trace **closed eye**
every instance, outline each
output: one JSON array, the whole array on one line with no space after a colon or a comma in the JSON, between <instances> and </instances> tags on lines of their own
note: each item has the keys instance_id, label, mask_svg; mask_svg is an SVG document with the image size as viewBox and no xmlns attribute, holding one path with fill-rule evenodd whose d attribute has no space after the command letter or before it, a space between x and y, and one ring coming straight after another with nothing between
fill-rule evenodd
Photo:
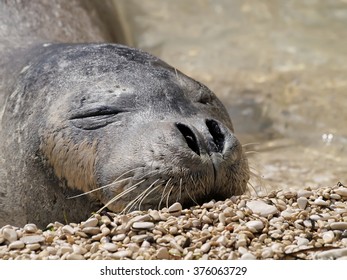
<instances>
[{"instance_id":1,"label":"closed eye","mask_svg":"<svg viewBox=\"0 0 347 280\"><path fill-rule=\"evenodd\" d=\"M93 130L101 128L113 123L120 123L122 119L120 116L121 114L130 112L130 110L122 109L110 106L101 106L97 107L89 108L84 108L72 113L69 119L74 127L85 130Z\"/></svg>"},{"instance_id":2,"label":"closed eye","mask_svg":"<svg viewBox=\"0 0 347 280\"><path fill-rule=\"evenodd\" d=\"M101 107L86 109L85 109L82 111L77 112L70 117L70 120L88 118L105 116L112 116L116 115L120 113L127 112L127 110L124 110L113 107L105 106L101 106Z\"/></svg>"}]
</instances>

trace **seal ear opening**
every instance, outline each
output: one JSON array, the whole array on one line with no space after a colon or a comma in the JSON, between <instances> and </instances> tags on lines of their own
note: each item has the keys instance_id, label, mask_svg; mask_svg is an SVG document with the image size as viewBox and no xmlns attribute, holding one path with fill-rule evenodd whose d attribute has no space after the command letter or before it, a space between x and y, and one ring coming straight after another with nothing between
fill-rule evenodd
<instances>
[{"instance_id":1,"label":"seal ear opening","mask_svg":"<svg viewBox=\"0 0 347 280\"><path fill-rule=\"evenodd\" d=\"M175 124L177 128L181 133L185 139L189 148L195 153L200 156L200 149L198 144L197 139L195 135L191 129L187 126L181 123L177 123Z\"/></svg>"}]
</instances>

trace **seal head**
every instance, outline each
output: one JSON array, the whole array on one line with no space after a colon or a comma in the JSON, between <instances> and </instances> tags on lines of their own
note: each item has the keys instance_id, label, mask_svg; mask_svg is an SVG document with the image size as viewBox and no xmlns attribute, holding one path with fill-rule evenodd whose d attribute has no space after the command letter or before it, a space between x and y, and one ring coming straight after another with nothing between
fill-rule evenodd
<instances>
[{"instance_id":1,"label":"seal head","mask_svg":"<svg viewBox=\"0 0 347 280\"><path fill-rule=\"evenodd\" d=\"M241 145L234 133L233 125L224 106L207 87L183 74L159 59L143 51L114 44L55 44L36 48L34 57L22 68L7 100L2 125L8 139L13 140L11 149L19 151L18 155L5 155L17 157L20 169L7 173L20 177L21 184L32 186L35 176L37 182L64 195L55 194L56 202L49 200L52 207L66 204L67 200L77 202L85 196L66 199L67 194L73 192L88 194L89 199L103 204L113 211L162 208L176 201L188 206L215 199L222 199L243 193L246 189L249 173L247 161ZM69 217L84 219L85 211L80 211L80 205L73 209L69 206ZM40 215L40 222L63 218L57 211L52 218L48 213L46 218ZM38 215L27 213L27 220L32 221ZM45 202L26 201L33 204Z\"/></svg>"}]
</instances>

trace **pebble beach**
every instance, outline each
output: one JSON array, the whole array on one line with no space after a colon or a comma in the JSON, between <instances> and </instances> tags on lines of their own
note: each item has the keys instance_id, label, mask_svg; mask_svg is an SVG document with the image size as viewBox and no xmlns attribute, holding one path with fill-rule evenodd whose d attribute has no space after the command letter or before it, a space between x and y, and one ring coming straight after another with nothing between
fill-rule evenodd
<instances>
[{"instance_id":1,"label":"pebble beach","mask_svg":"<svg viewBox=\"0 0 347 280\"><path fill-rule=\"evenodd\" d=\"M123 215L107 212L96 214L84 222L65 224L57 222L50 223L45 229L40 229L34 224L27 224L22 228L6 225L0 229L0 259L11 260L79 260L90 259L101 260L122 259L149 260L176 259L191 260L284 259L347 259L347 187L339 183L335 186L312 190L308 188L297 191L273 191L264 197L245 195L233 197L224 201L211 201L200 206L184 209L178 202L161 210L136 211Z\"/></svg>"}]
</instances>

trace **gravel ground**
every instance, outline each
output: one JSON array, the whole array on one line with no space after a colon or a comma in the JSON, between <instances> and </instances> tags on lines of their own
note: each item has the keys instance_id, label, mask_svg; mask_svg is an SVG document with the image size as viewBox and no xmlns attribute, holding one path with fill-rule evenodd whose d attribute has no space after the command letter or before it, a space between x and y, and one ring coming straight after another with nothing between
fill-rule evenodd
<instances>
[{"instance_id":1,"label":"gravel ground","mask_svg":"<svg viewBox=\"0 0 347 280\"><path fill-rule=\"evenodd\" d=\"M339 183L337 186L315 190L285 191L272 192L267 197L251 197L244 195L218 202L212 201L201 206L183 210L179 202L162 210L137 211L124 215L109 213L97 214L81 224L72 223L65 225L57 222L49 224L45 230L38 229L35 224L28 224L21 228L8 225L0 228L0 259L65 259L69 260L100 259L223 259L347 259L347 188Z\"/></svg>"}]
</instances>

